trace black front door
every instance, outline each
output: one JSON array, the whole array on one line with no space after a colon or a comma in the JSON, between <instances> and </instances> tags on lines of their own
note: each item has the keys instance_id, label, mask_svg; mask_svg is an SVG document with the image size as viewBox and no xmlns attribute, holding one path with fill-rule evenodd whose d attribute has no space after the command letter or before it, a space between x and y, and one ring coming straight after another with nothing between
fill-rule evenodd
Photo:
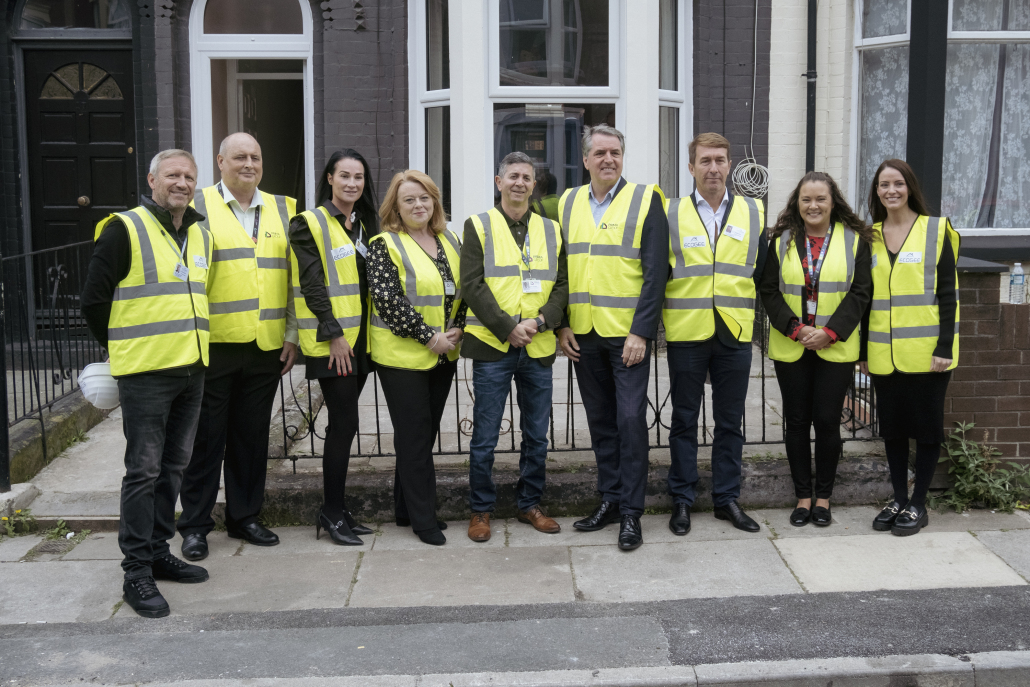
<instances>
[{"instance_id":1,"label":"black front door","mask_svg":"<svg viewBox=\"0 0 1030 687\"><path fill-rule=\"evenodd\" d=\"M31 226L31 251L52 248L92 239L95 226L105 215L137 206L132 68L132 56L129 50L26 50L24 54Z\"/></svg>"}]
</instances>

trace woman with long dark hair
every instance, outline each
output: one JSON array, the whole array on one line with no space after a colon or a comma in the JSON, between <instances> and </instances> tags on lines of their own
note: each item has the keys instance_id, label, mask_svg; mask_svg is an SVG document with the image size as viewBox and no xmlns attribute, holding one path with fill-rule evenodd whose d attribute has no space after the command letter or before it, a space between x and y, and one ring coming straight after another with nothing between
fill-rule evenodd
<instances>
[{"instance_id":1,"label":"woman with long dark hair","mask_svg":"<svg viewBox=\"0 0 1030 687\"><path fill-rule=\"evenodd\" d=\"M810 172L799 181L771 232L771 245L761 283L762 299L771 321L768 356L773 360L781 393L785 423L785 445L798 504L788 520L794 526L831 524L830 498L841 453L840 420L846 393L853 377L860 350L860 335L856 332L871 297L872 285L870 272L872 231L850 208L835 181L826 173ZM815 427L815 468L814 491L810 434Z\"/></svg>"},{"instance_id":2,"label":"woman with long dark hair","mask_svg":"<svg viewBox=\"0 0 1030 687\"><path fill-rule=\"evenodd\" d=\"M358 151L347 149L332 153L317 184L317 207L293 218L290 227L295 298L302 351L306 359L306 378L319 381L328 415L323 455L324 502L316 527L316 538L324 527L333 542L343 545L362 545L359 535L373 534L372 530L356 522L345 505L345 487L351 447L358 425L358 400L373 365L368 350L369 293L365 261L370 239L379 233L376 196L368 163Z\"/></svg>"},{"instance_id":3,"label":"woman with long dark hair","mask_svg":"<svg viewBox=\"0 0 1030 687\"><path fill-rule=\"evenodd\" d=\"M871 374L876 392L880 433L883 437L894 491L894 500L874 519L873 528L902 536L915 534L928 524L925 499L940 456L941 444L944 440L944 400L952 369L956 368L958 357L957 325L959 318L956 265L960 246L959 237L947 217L931 217L913 169L901 159L884 160L875 173L869 195L869 208L877 238L873 245L873 296L863 333L862 370ZM908 491L909 439L916 440L915 481L911 495Z\"/></svg>"}]
</instances>

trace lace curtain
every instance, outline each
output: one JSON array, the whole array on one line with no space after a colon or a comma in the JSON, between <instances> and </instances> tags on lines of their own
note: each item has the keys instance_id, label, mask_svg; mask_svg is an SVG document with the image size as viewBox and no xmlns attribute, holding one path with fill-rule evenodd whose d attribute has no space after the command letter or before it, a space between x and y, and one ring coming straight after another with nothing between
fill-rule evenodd
<instances>
[{"instance_id":1,"label":"lace curtain","mask_svg":"<svg viewBox=\"0 0 1030 687\"><path fill-rule=\"evenodd\" d=\"M858 194L856 201L856 210L860 213L867 211L866 202L874 173L883 160L891 158L904 159L906 152L908 83L909 77L909 50L906 46L863 51L862 56L861 142Z\"/></svg>"}]
</instances>

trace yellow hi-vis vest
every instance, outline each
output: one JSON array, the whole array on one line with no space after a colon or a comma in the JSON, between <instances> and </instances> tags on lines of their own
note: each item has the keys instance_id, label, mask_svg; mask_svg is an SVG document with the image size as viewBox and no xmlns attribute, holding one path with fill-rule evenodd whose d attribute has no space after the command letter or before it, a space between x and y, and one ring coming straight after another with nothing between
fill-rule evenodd
<instances>
[{"instance_id":1,"label":"yellow hi-vis vest","mask_svg":"<svg viewBox=\"0 0 1030 687\"><path fill-rule=\"evenodd\" d=\"M445 230L440 237L455 283L455 291L452 310L448 315L444 313L445 286L436 265L414 239L406 233L383 232L371 239L385 242L392 260L397 268L405 296L427 325L437 332L447 332L460 305L461 293L459 266L460 258L460 242L452 232ZM390 367L417 370L428 370L437 366L439 356L413 338L396 336L379 316L373 298L370 331L371 354L374 362ZM460 346L456 346L448 355L450 362L459 358Z\"/></svg>"},{"instance_id":2,"label":"yellow hi-vis vest","mask_svg":"<svg viewBox=\"0 0 1030 687\"><path fill-rule=\"evenodd\" d=\"M640 254L642 229L655 191L665 201L659 186L628 183L612 200L599 224L595 224L589 200L590 184L567 190L559 201L559 212L568 260L569 294L569 324L575 334L585 334L593 330L603 337L625 337L629 334L643 282Z\"/></svg>"},{"instance_id":3,"label":"yellow hi-vis vest","mask_svg":"<svg viewBox=\"0 0 1030 687\"><path fill-rule=\"evenodd\" d=\"M946 217L918 216L893 265L882 237L882 222L873 226L877 238L872 245L873 296L871 305L868 340L868 366L872 374L886 375L898 371L906 373L926 373L931 371L933 351L936 347L940 328L939 310L936 296L937 282L937 265L943 250L944 238L948 237L957 262L961 239ZM959 310L956 302L955 335L949 370L956 367L959 354Z\"/></svg>"},{"instance_id":4,"label":"yellow hi-vis vest","mask_svg":"<svg viewBox=\"0 0 1030 687\"><path fill-rule=\"evenodd\" d=\"M817 308L815 322L818 329L824 328L849 291L854 277L856 255L860 239L854 231L840 223L836 223L831 234L819 277ZM775 243L774 249L780 263L779 288L785 302L797 318L802 321L806 306L805 299L805 273L796 248L791 241L791 231L784 231ZM854 362L858 360L860 349L860 337L853 332L834 332L842 336L847 336L847 340L840 340L816 353L821 357L830 362ZM768 353L770 359L788 362L796 361L801 357L805 349L802 344L771 328Z\"/></svg>"},{"instance_id":5,"label":"yellow hi-vis vest","mask_svg":"<svg viewBox=\"0 0 1030 687\"><path fill-rule=\"evenodd\" d=\"M362 307L355 246L339 221L320 205L316 210L302 212L319 252L325 283L334 315L343 330L343 335L349 346L354 347L360 332ZM317 341L318 318L308 307L300 286L300 271L295 253L291 250L292 283L301 350L306 357L327 357L330 353L330 341Z\"/></svg>"},{"instance_id":6,"label":"yellow hi-vis vest","mask_svg":"<svg viewBox=\"0 0 1030 687\"><path fill-rule=\"evenodd\" d=\"M531 215L528 225L527 240L531 254L531 261L528 268L523 260L524 251L519 249L503 215L494 207L491 211L470 217L483 247L484 263L484 280L500 307L516 324L522 320L537 318L541 307L547 303L557 277L557 264L561 240L556 223L535 213ZM497 350L508 352L510 344L506 341L501 341L469 311L466 320L466 332ZM556 339L553 329L535 334L526 349L529 357L540 358L555 355ZM523 279L538 279L541 287L539 293L523 293Z\"/></svg>"},{"instance_id":7,"label":"yellow hi-vis vest","mask_svg":"<svg viewBox=\"0 0 1030 687\"><path fill-rule=\"evenodd\" d=\"M751 342L753 333L756 292L753 279L759 248L759 241L764 240L764 207L762 201L742 196L733 196L724 227L719 235L713 252L708 233L690 197L670 199L666 204L670 233L670 278L666 289L663 317L667 341L706 341L715 335L715 309L719 312L727 326L739 342Z\"/></svg>"},{"instance_id":8,"label":"yellow hi-vis vest","mask_svg":"<svg viewBox=\"0 0 1030 687\"><path fill-rule=\"evenodd\" d=\"M295 213L296 201L292 198L260 192L263 204L260 210L257 245L251 238L252 226L243 227L223 198L216 185L196 191L193 205L207 218L200 223L211 232L214 248L208 283L208 294L210 318L210 339L212 343L244 343L255 341L260 349L268 351L282 348L285 334L288 290L289 219Z\"/></svg>"},{"instance_id":9,"label":"yellow hi-vis vest","mask_svg":"<svg viewBox=\"0 0 1030 687\"><path fill-rule=\"evenodd\" d=\"M129 272L114 290L108 330L108 346L112 375L117 377L190 365L200 360L206 366L208 362L209 323L206 284L212 251L210 233L196 222L188 228L186 245L182 255L189 273L186 281L174 274L181 259L173 240L148 210L141 206L123 213L114 213L98 223L94 236L97 241L106 226L117 216L125 225L131 246L131 263Z\"/></svg>"}]
</instances>

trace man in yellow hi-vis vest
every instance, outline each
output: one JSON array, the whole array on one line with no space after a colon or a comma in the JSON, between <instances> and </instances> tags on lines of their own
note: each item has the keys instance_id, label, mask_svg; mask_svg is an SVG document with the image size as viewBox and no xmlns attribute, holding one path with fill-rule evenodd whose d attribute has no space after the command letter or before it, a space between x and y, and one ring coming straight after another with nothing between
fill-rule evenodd
<instances>
[{"instance_id":1,"label":"man in yellow hi-vis vest","mask_svg":"<svg viewBox=\"0 0 1030 687\"><path fill-rule=\"evenodd\" d=\"M295 199L260 191L264 160L259 142L247 133L234 133L222 140L217 157L221 180L215 185L195 191L194 205L207 219L203 222L210 230L214 246L208 293L210 305L210 363L206 375L203 405L190 463L184 474L180 499L183 508L176 527L184 539L180 550L187 560L202 560L208 555L207 535L215 526L213 515L224 461L225 522L229 536L260 546L277 545L279 536L256 521L264 500L271 411L281 376L290 371L297 354L298 332L290 286L288 226L297 206Z\"/></svg>"},{"instance_id":2,"label":"man in yellow hi-vis vest","mask_svg":"<svg viewBox=\"0 0 1030 687\"><path fill-rule=\"evenodd\" d=\"M690 509L694 501L699 478L697 466L697 427L707 377L711 377L714 436L712 448L712 494L715 518L728 520L739 530L758 533L760 526L739 507L743 435L741 429L751 367L756 296L768 249L764 226L764 208L760 200L732 194L725 185L731 168L729 140L716 133L702 133L689 144L689 166L697 189L688 197L669 200L671 274L666 291L663 318L666 334L673 411L669 438L671 457L668 485L675 504L669 526L673 534L684 535L690 531Z\"/></svg>"},{"instance_id":3,"label":"man in yellow hi-vis vest","mask_svg":"<svg viewBox=\"0 0 1030 687\"><path fill-rule=\"evenodd\" d=\"M668 271L668 223L658 186L628 183L621 177L625 147L623 134L607 124L585 128L582 143L583 161L592 179L588 185L566 190L559 203L559 215L568 256L569 298L567 324L559 333L561 348L574 363L598 467L598 488L602 501L592 515L573 524L576 529L593 532L621 519L618 546L624 550L636 549L643 542L640 525L648 472L649 438L646 418L648 377L651 343L655 340Z\"/></svg>"},{"instance_id":4,"label":"man in yellow hi-vis vest","mask_svg":"<svg viewBox=\"0 0 1030 687\"><path fill-rule=\"evenodd\" d=\"M491 536L490 519L496 501L496 488L492 478L492 465L512 380L516 383L522 430L519 479L516 489L518 519L547 534L561 531L557 522L544 514L539 505L544 491L552 390L552 366L556 357L555 327L560 323L568 298L567 260L559 224L529 209L535 180L533 161L523 152L513 152L502 158L495 183L501 195L500 203L489 211L466 219L461 255L462 295L469 307L461 355L473 361L474 422L469 459L470 503L472 514L467 536L474 541L487 541Z\"/></svg>"},{"instance_id":5,"label":"man in yellow hi-vis vest","mask_svg":"<svg viewBox=\"0 0 1030 687\"><path fill-rule=\"evenodd\" d=\"M212 253L210 234L198 223L205 218L189 206L196 185L197 166L190 152L172 149L155 155L147 180L154 194L135 209L109 216L98 225L96 242L81 300L82 312L93 335L109 351L112 374L117 378L126 445L118 540L123 555L124 599L141 617L167 617L170 608L155 584L155 578L190 583L208 580L208 571L172 556L167 542L175 535L175 507L183 472L188 463L200 414L208 352L208 312L205 282Z\"/></svg>"}]
</instances>

